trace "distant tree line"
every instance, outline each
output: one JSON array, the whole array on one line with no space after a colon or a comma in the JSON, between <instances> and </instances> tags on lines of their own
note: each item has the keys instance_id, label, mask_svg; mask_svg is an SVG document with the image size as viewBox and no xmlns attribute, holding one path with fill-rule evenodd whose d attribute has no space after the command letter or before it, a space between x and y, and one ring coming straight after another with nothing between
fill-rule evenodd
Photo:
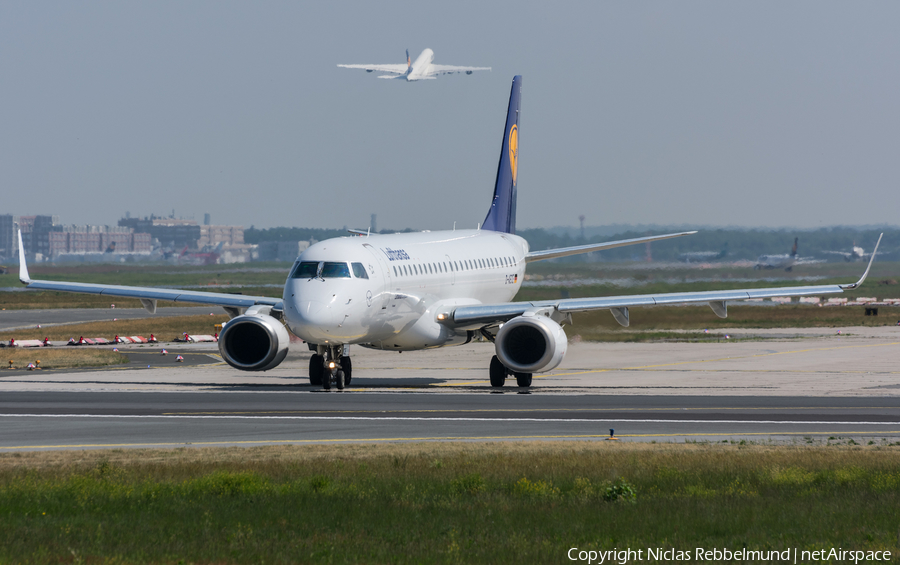
<instances>
[{"instance_id":1,"label":"distant tree line","mask_svg":"<svg viewBox=\"0 0 900 565\"><path fill-rule=\"evenodd\" d=\"M664 261L677 261L681 254L695 252L718 252L727 247L726 261L757 259L761 255L789 254L795 237L799 239L798 255L802 257L814 257L840 260L840 256L829 256L823 251L838 251L849 252L854 244L861 247L868 253L872 251L879 234L883 231L885 235L878 255L887 258L900 252L900 228L859 228L832 227L812 230L712 229L700 229L693 235L652 243L651 252L653 260ZM571 233L555 233L542 229L520 230L518 234L527 240L532 250L540 250L641 237L687 230L679 227L636 231L626 231L608 236L594 236L584 240ZM588 257L574 260L608 261L641 260L646 257L646 245L636 245L592 253Z\"/></svg>"},{"instance_id":2,"label":"distant tree line","mask_svg":"<svg viewBox=\"0 0 900 565\"><path fill-rule=\"evenodd\" d=\"M714 229L700 229L697 234L651 244L652 259L656 261L677 261L682 253L710 251L717 252L728 246L725 261L742 260L755 260L761 255L786 254L790 252L795 237L799 238L798 254L802 257L816 257L840 260L840 256L827 256L823 251L840 251L849 252L854 244L863 248L867 253L871 252L880 231L885 233L880 253L886 259L900 259L900 228L866 228L830 227L812 230ZM598 235L581 240L576 229L567 233L563 230L529 229L520 230L518 234L527 240L532 250L540 250L572 246L683 231L681 227L674 228L654 227L653 229L623 231L613 235ZM323 229L288 227L257 229L251 226L244 234L245 243L256 244L265 241L321 241L330 238L348 236L346 229ZM615 261L642 260L646 258L646 245L635 245L564 259L570 261ZM378 233L413 232L409 228L402 230L383 230Z\"/></svg>"}]
</instances>

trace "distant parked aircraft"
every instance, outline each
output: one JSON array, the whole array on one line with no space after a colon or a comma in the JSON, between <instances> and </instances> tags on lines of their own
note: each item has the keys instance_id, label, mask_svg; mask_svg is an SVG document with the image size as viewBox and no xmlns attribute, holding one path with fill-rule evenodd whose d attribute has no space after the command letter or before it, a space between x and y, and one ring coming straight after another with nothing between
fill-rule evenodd
<instances>
[{"instance_id":1,"label":"distant parked aircraft","mask_svg":"<svg viewBox=\"0 0 900 565\"><path fill-rule=\"evenodd\" d=\"M360 69L364 69L368 72L381 72L386 73L377 77L384 79L404 79L409 82L419 80L434 79L439 75L459 73L470 75L475 71L487 70L491 71L491 67L471 67L440 65L433 65L434 52L426 47L413 63L411 62L408 49L406 52L407 60L406 64L338 64L337 67Z\"/></svg>"},{"instance_id":2,"label":"distant parked aircraft","mask_svg":"<svg viewBox=\"0 0 900 565\"><path fill-rule=\"evenodd\" d=\"M797 253L798 243L798 238L795 238L793 246L789 255L763 255L758 258L757 263L753 268L757 270L764 269L783 269L790 272L792 268L799 260Z\"/></svg>"},{"instance_id":3,"label":"distant parked aircraft","mask_svg":"<svg viewBox=\"0 0 900 565\"><path fill-rule=\"evenodd\" d=\"M726 242L721 251L710 251L688 252L679 254L678 259L687 263L696 263L713 261L724 258L728 253L728 243Z\"/></svg>"},{"instance_id":4,"label":"distant parked aircraft","mask_svg":"<svg viewBox=\"0 0 900 565\"><path fill-rule=\"evenodd\" d=\"M823 251L823 253L837 255L841 255L845 261L852 262L867 258L870 254L864 252L863 248L855 245L855 242L850 252L838 251Z\"/></svg>"},{"instance_id":5,"label":"distant parked aircraft","mask_svg":"<svg viewBox=\"0 0 900 565\"><path fill-rule=\"evenodd\" d=\"M220 242L216 247L206 246L199 252L188 253L188 246L185 247L178 259L179 264L198 265L213 265L218 264L224 242Z\"/></svg>"}]
</instances>

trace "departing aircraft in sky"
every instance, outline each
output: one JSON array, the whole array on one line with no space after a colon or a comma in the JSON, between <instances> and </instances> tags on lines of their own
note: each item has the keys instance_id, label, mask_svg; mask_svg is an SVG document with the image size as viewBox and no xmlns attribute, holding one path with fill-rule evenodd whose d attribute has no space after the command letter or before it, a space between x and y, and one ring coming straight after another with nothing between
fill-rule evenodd
<instances>
[{"instance_id":1,"label":"departing aircraft in sky","mask_svg":"<svg viewBox=\"0 0 900 565\"><path fill-rule=\"evenodd\" d=\"M381 72L386 74L379 75L378 78L387 79L403 79L410 81L434 79L439 75L461 73L471 75L474 71L491 70L491 67L471 67L440 65L433 64L434 52L426 47L413 63L411 62L408 49L406 52L407 64L375 64L371 65L361 64L337 64L338 67L358 69L364 69L368 72Z\"/></svg>"},{"instance_id":2,"label":"departing aircraft in sky","mask_svg":"<svg viewBox=\"0 0 900 565\"><path fill-rule=\"evenodd\" d=\"M833 294L858 287L865 280L874 259L875 252L860 280L852 284L573 298L512 303L523 282L527 263L689 235L693 231L532 252L526 240L516 234L517 176L521 75L513 80L494 191L489 211L479 229L351 236L318 242L301 253L288 273L281 298L155 288L38 280L29 278L20 234L20 280L31 289L77 292L138 298L148 311L155 312L158 300L220 305L232 316L219 335L218 349L227 363L239 370L262 371L276 367L288 355L289 331L306 342L312 351L308 374L311 385L344 388L352 377L350 345L397 352L464 344L481 335L494 343L495 354L487 364L490 385L500 388L512 376L520 387L531 386L533 373L546 372L558 366L567 352L567 338L562 326L573 323L572 313L608 309L619 324L628 327L631 307L693 303L707 303L718 317L727 317L727 302L752 298Z\"/></svg>"}]
</instances>

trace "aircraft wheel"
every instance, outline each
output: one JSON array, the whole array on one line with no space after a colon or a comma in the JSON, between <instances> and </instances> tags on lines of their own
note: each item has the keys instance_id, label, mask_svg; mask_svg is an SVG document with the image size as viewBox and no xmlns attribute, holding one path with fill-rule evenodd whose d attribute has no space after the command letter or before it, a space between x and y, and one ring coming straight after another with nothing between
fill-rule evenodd
<instances>
[{"instance_id":1,"label":"aircraft wheel","mask_svg":"<svg viewBox=\"0 0 900 565\"><path fill-rule=\"evenodd\" d=\"M492 387L500 388L504 386L507 374L507 369L500 361L496 355L492 357L490 364L490 382Z\"/></svg>"},{"instance_id":2,"label":"aircraft wheel","mask_svg":"<svg viewBox=\"0 0 900 565\"><path fill-rule=\"evenodd\" d=\"M321 355L315 354L311 356L309 366L309 380L311 385L316 386L320 386L322 383L324 370L323 359Z\"/></svg>"},{"instance_id":3,"label":"aircraft wheel","mask_svg":"<svg viewBox=\"0 0 900 565\"><path fill-rule=\"evenodd\" d=\"M343 390L345 386L345 375L344 371L339 369L336 373L336 385L338 390Z\"/></svg>"},{"instance_id":4,"label":"aircraft wheel","mask_svg":"<svg viewBox=\"0 0 900 565\"><path fill-rule=\"evenodd\" d=\"M352 374L352 364L350 356L341 356L340 359L340 364L344 372L344 382L345 386L349 386L351 382Z\"/></svg>"},{"instance_id":5,"label":"aircraft wheel","mask_svg":"<svg viewBox=\"0 0 900 565\"><path fill-rule=\"evenodd\" d=\"M331 371L323 371L323 376L322 385L324 390L331 390L331 383L333 375L332 375Z\"/></svg>"},{"instance_id":6,"label":"aircraft wheel","mask_svg":"<svg viewBox=\"0 0 900 565\"><path fill-rule=\"evenodd\" d=\"M531 373L514 373L517 383L517 387L530 387L532 383L532 378L533 378Z\"/></svg>"}]
</instances>

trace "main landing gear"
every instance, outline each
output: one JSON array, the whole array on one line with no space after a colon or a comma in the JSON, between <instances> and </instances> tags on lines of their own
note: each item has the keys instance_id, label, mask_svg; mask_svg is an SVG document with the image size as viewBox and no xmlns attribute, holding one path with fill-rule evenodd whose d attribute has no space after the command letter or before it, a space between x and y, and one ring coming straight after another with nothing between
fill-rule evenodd
<instances>
[{"instance_id":1,"label":"main landing gear","mask_svg":"<svg viewBox=\"0 0 900 565\"><path fill-rule=\"evenodd\" d=\"M324 390L330 390L333 384L338 390L342 390L350 384L352 376L352 363L350 357L342 355L344 346L321 346L317 346L317 352L310 357L309 376L310 384L314 386L322 386Z\"/></svg>"},{"instance_id":2,"label":"main landing gear","mask_svg":"<svg viewBox=\"0 0 900 565\"><path fill-rule=\"evenodd\" d=\"M507 376L514 376L516 380L517 386L523 388L532 386L532 373L520 373L512 371L503 365L496 355L492 357L490 364L490 382L492 387L499 388L504 386Z\"/></svg>"}]
</instances>

